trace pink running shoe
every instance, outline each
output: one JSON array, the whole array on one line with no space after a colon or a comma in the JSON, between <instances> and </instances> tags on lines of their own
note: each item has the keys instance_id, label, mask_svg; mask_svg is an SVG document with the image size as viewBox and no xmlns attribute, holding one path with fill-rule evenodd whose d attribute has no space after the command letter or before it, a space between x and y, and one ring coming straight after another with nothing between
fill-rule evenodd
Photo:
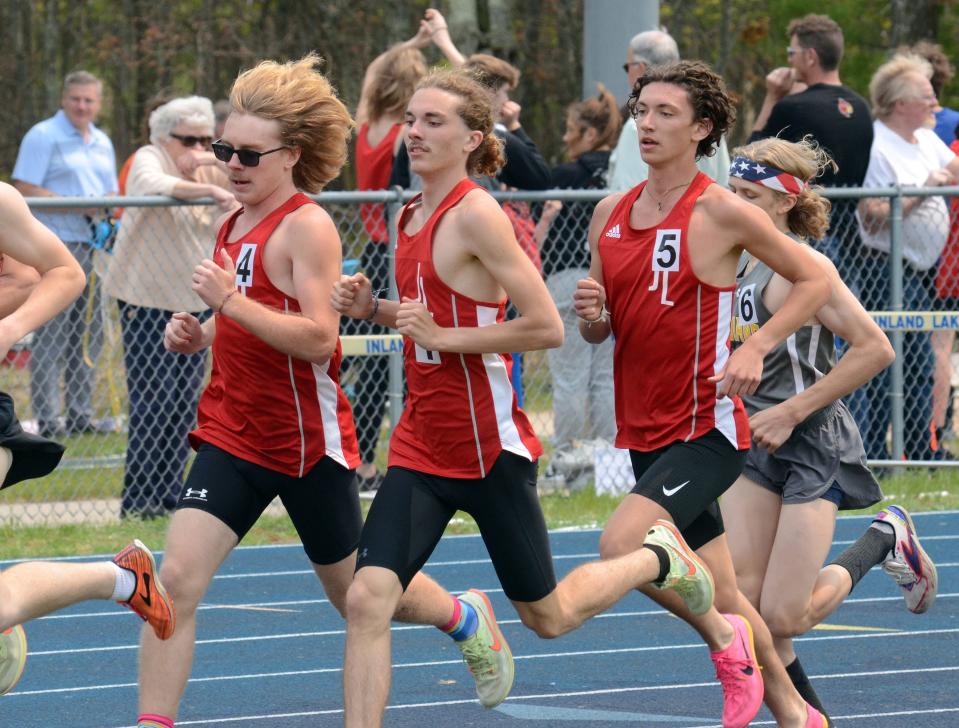
<instances>
[{"instance_id":1,"label":"pink running shoe","mask_svg":"<svg viewBox=\"0 0 959 728\"><path fill-rule=\"evenodd\" d=\"M758 712L763 700L764 690L763 681L755 654L755 648L752 627L744 617L736 614L722 614L734 629L733 641L725 650L709 653L715 666L717 677L721 684L724 696L724 703L722 721L723 728L746 728Z\"/></svg>"},{"instance_id":2,"label":"pink running shoe","mask_svg":"<svg viewBox=\"0 0 959 728\"><path fill-rule=\"evenodd\" d=\"M826 717L809 703L806 703L807 711L807 718L803 728L829 728L829 723Z\"/></svg>"}]
</instances>

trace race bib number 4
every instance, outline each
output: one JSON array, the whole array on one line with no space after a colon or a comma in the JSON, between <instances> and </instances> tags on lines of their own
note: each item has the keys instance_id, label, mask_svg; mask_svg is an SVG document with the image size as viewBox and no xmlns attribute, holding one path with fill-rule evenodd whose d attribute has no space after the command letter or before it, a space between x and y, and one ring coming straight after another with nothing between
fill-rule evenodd
<instances>
[{"instance_id":1,"label":"race bib number 4","mask_svg":"<svg viewBox=\"0 0 959 728\"><path fill-rule=\"evenodd\" d=\"M257 245L256 243L243 243L241 247L239 255L236 261L236 287L244 289L251 287L254 281L254 268Z\"/></svg>"}]
</instances>

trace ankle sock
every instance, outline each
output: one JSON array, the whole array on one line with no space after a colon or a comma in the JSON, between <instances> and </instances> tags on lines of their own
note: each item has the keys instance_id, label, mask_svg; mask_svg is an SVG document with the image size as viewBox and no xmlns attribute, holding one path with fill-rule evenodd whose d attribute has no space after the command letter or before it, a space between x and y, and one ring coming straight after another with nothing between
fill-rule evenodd
<instances>
[{"instance_id":1,"label":"ankle sock","mask_svg":"<svg viewBox=\"0 0 959 728\"><path fill-rule=\"evenodd\" d=\"M658 585L662 584L669 572L670 568L670 564L669 555L663 547L653 544L644 544L644 548L648 549L656 555L659 561L660 571L653 583L654 585Z\"/></svg>"},{"instance_id":2,"label":"ankle sock","mask_svg":"<svg viewBox=\"0 0 959 728\"><path fill-rule=\"evenodd\" d=\"M845 550L831 563L840 566L849 572L852 580L851 591L866 573L874 566L882 562L895 544L895 535L878 526L892 527L881 522L872 524L859 539Z\"/></svg>"},{"instance_id":3,"label":"ankle sock","mask_svg":"<svg viewBox=\"0 0 959 728\"><path fill-rule=\"evenodd\" d=\"M456 641L463 641L472 636L476 633L478 625L478 616L474 608L469 604L453 596L454 606L454 612L450 622L440 629L448 634Z\"/></svg>"},{"instance_id":4,"label":"ankle sock","mask_svg":"<svg viewBox=\"0 0 959 728\"><path fill-rule=\"evenodd\" d=\"M785 669L793 685L804 700L829 719L827 714L818 695L806 675L798 657L796 657Z\"/></svg>"},{"instance_id":5,"label":"ankle sock","mask_svg":"<svg viewBox=\"0 0 959 728\"><path fill-rule=\"evenodd\" d=\"M131 571L121 567L113 562L107 562L115 569L115 581L114 590L111 598L113 601L124 602L129 601L133 595L136 587L136 575Z\"/></svg>"},{"instance_id":6,"label":"ankle sock","mask_svg":"<svg viewBox=\"0 0 959 728\"><path fill-rule=\"evenodd\" d=\"M174 728L174 724L173 720L165 716L154 714L141 714L137 720L137 728Z\"/></svg>"}]
</instances>

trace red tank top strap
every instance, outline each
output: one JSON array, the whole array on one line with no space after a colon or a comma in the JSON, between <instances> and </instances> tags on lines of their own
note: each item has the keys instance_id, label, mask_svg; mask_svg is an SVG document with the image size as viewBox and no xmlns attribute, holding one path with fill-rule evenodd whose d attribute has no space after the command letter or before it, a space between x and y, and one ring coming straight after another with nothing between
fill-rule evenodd
<instances>
[{"instance_id":1,"label":"red tank top strap","mask_svg":"<svg viewBox=\"0 0 959 728\"><path fill-rule=\"evenodd\" d=\"M464 178L452 188L420 230L411 235L405 234L404 229L415 206L422 203L422 192L416 196L403 208L399 220L399 233L408 237L420 237L424 235L427 239L431 239L433 229L445 213L461 201L465 195L474 189L485 189L468 178Z\"/></svg>"},{"instance_id":2,"label":"red tank top strap","mask_svg":"<svg viewBox=\"0 0 959 728\"><path fill-rule=\"evenodd\" d=\"M688 221L696 202L704 190L710 185L715 183L714 180L702 172L698 172L689 186L686 191L674 207L668 216L679 215Z\"/></svg>"},{"instance_id":3,"label":"red tank top strap","mask_svg":"<svg viewBox=\"0 0 959 728\"><path fill-rule=\"evenodd\" d=\"M297 192L269 214L249 231L245 237L257 236L267 241L271 234L288 213L307 204L315 204L312 199L302 192ZM219 253L219 249L228 243L228 239L237 220L244 210L241 208L233 213L221 227L217 236L215 253Z\"/></svg>"}]
</instances>

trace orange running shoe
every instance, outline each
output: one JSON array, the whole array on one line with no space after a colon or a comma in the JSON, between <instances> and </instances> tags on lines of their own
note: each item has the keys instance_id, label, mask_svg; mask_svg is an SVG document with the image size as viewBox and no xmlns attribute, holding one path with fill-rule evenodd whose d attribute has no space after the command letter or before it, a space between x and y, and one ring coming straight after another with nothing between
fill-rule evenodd
<instances>
[{"instance_id":1,"label":"orange running shoe","mask_svg":"<svg viewBox=\"0 0 959 728\"><path fill-rule=\"evenodd\" d=\"M157 637L161 640L169 639L174 632L176 620L175 608L173 602L168 596L157 575L157 567L152 553L143 543L136 539L113 558L113 562L122 568L132 571L136 577L136 585L130 600L117 602L129 608L152 626Z\"/></svg>"}]
</instances>

